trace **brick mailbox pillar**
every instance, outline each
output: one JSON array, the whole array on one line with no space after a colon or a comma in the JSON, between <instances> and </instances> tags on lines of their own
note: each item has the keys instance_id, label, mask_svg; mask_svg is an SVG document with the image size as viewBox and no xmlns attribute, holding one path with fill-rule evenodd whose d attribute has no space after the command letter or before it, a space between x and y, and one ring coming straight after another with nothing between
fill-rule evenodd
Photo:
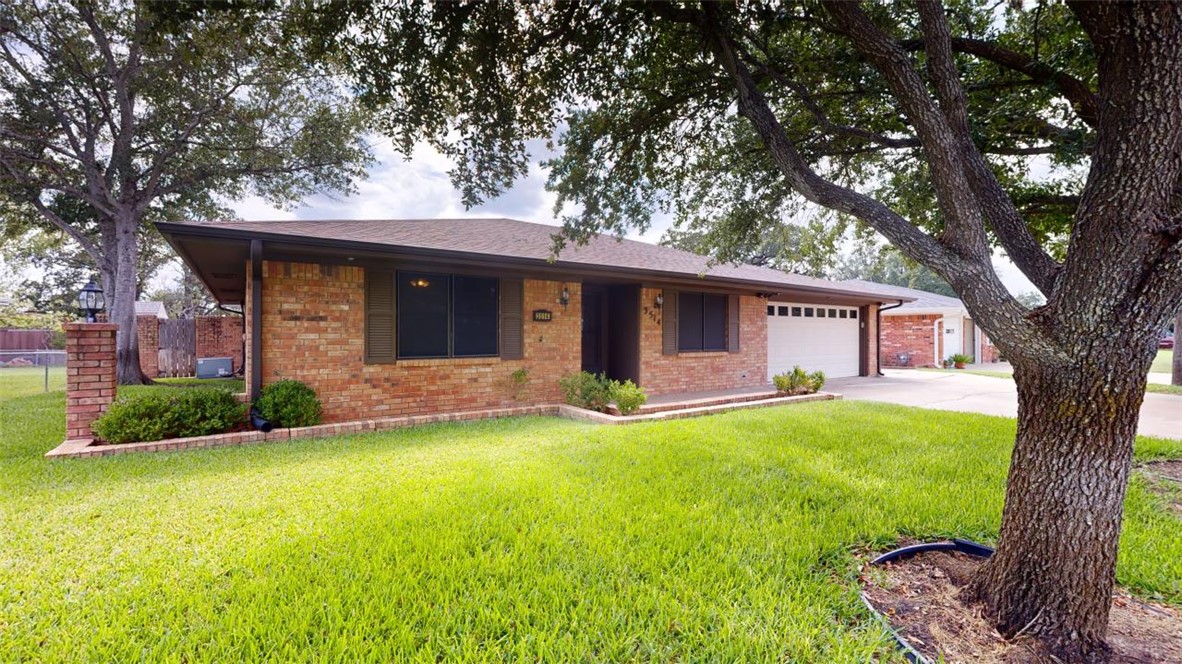
<instances>
[{"instance_id":1,"label":"brick mailbox pillar","mask_svg":"<svg viewBox=\"0 0 1182 664\"><path fill-rule=\"evenodd\" d=\"M116 339L117 325L106 323L69 323L64 325L67 355L66 370L66 440L93 440L91 424L115 398L117 378L116 369Z\"/></svg>"}]
</instances>

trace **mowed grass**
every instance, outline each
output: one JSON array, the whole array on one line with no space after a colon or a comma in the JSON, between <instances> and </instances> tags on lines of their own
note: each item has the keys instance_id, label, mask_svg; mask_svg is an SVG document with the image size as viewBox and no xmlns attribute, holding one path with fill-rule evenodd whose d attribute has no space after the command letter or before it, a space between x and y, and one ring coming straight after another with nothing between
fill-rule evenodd
<instances>
[{"instance_id":1,"label":"mowed grass","mask_svg":"<svg viewBox=\"0 0 1182 664\"><path fill-rule=\"evenodd\" d=\"M1159 350L1150 369L1151 372L1168 373L1172 373L1173 350Z\"/></svg>"},{"instance_id":2,"label":"mowed grass","mask_svg":"<svg viewBox=\"0 0 1182 664\"><path fill-rule=\"evenodd\" d=\"M449 425L296 443L52 462L40 456L63 438L62 393L19 395L10 389L0 408L0 661L606 661L774 661L819 662L901 661L883 630L857 600L857 563L866 552L909 538L963 537L989 542L996 537L1014 422L1004 419L854 402L819 403L625 427L600 427L544 417ZM1140 594L1182 605L1182 526L1138 478L1130 488L1119 570L1120 581ZM1137 453L1143 459L1182 456L1182 443L1142 438Z\"/></svg>"}]
</instances>

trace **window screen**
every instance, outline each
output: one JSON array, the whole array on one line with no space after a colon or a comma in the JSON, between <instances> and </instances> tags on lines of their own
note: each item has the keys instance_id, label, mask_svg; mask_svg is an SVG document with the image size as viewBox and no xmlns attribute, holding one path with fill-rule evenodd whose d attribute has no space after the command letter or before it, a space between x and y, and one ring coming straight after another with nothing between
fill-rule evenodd
<instances>
[{"instance_id":1,"label":"window screen","mask_svg":"<svg viewBox=\"0 0 1182 664\"><path fill-rule=\"evenodd\" d=\"M703 350L716 350L723 351L727 349L727 296L721 295L705 294L703 298Z\"/></svg>"},{"instance_id":2,"label":"window screen","mask_svg":"<svg viewBox=\"0 0 1182 664\"><path fill-rule=\"evenodd\" d=\"M452 355L457 357L466 356L491 356L497 354L498 344L498 280L490 278L455 276L452 279Z\"/></svg>"},{"instance_id":3,"label":"window screen","mask_svg":"<svg viewBox=\"0 0 1182 664\"><path fill-rule=\"evenodd\" d=\"M683 352L713 350L727 350L727 296L720 295L686 292L679 292L678 297L678 351Z\"/></svg>"},{"instance_id":4,"label":"window screen","mask_svg":"<svg viewBox=\"0 0 1182 664\"><path fill-rule=\"evenodd\" d=\"M398 356L407 358L448 357L449 293L449 279L447 275L421 273L399 272L398 277L398 293L397 298Z\"/></svg>"},{"instance_id":5,"label":"window screen","mask_svg":"<svg viewBox=\"0 0 1182 664\"><path fill-rule=\"evenodd\" d=\"M499 330L499 279L427 273L399 272L397 276L397 354L399 358L431 358L497 355Z\"/></svg>"}]
</instances>

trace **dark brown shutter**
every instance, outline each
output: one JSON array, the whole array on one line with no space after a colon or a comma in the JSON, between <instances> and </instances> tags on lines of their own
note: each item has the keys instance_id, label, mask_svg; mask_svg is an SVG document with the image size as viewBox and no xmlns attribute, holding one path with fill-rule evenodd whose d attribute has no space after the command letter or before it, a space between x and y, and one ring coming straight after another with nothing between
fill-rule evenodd
<instances>
[{"instance_id":1,"label":"dark brown shutter","mask_svg":"<svg viewBox=\"0 0 1182 664\"><path fill-rule=\"evenodd\" d=\"M370 363L389 363L395 361L395 286L394 273L390 271L366 269L365 274L365 362Z\"/></svg>"},{"instance_id":2,"label":"dark brown shutter","mask_svg":"<svg viewBox=\"0 0 1182 664\"><path fill-rule=\"evenodd\" d=\"M665 289L663 293L662 318L662 354L667 355L678 355L678 292Z\"/></svg>"},{"instance_id":3,"label":"dark brown shutter","mask_svg":"<svg viewBox=\"0 0 1182 664\"><path fill-rule=\"evenodd\" d=\"M731 294L728 298L727 307L728 325L727 346L728 352L735 353L740 352L740 337L741 333L740 318L740 296Z\"/></svg>"},{"instance_id":4,"label":"dark brown shutter","mask_svg":"<svg viewBox=\"0 0 1182 664\"><path fill-rule=\"evenodd\" d=\"M500 282L501 309L500 316L500 355L502 359L521 359L524 355L524 334L523 330L524 312L523 279L516 279L502 278Z\"/></svg>"}]
</instances>

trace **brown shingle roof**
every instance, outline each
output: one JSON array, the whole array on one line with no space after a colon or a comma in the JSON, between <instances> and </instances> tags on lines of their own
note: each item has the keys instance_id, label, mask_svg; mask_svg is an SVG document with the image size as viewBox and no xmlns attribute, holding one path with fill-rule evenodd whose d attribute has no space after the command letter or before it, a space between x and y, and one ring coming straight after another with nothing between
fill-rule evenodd
<instances>
[{"instance_id":1,"label":"brown shingle roof","mask_svg":"<svg viewBox=\"0 0 1182 664\"><path fill-rule=\"evenodd\" d=\"M194 224L174 224L177 228L189 226L243 233L298 237L305 241L311 239L432 250L490 257L508 257L546 262L552 258L553 236L559 229L554 226L502 218L479 218L475 219L236 221L223 221ZM556 265L613 267L640 272L669 273L814 289L865 297L869 292L865 288L749 265L721 264L710 266L706 257L673 248L601 235L580 246L567 246L556 258ZM173 224L164 224L161 228L167 235Z\"/></svg>"}]
</instances>

